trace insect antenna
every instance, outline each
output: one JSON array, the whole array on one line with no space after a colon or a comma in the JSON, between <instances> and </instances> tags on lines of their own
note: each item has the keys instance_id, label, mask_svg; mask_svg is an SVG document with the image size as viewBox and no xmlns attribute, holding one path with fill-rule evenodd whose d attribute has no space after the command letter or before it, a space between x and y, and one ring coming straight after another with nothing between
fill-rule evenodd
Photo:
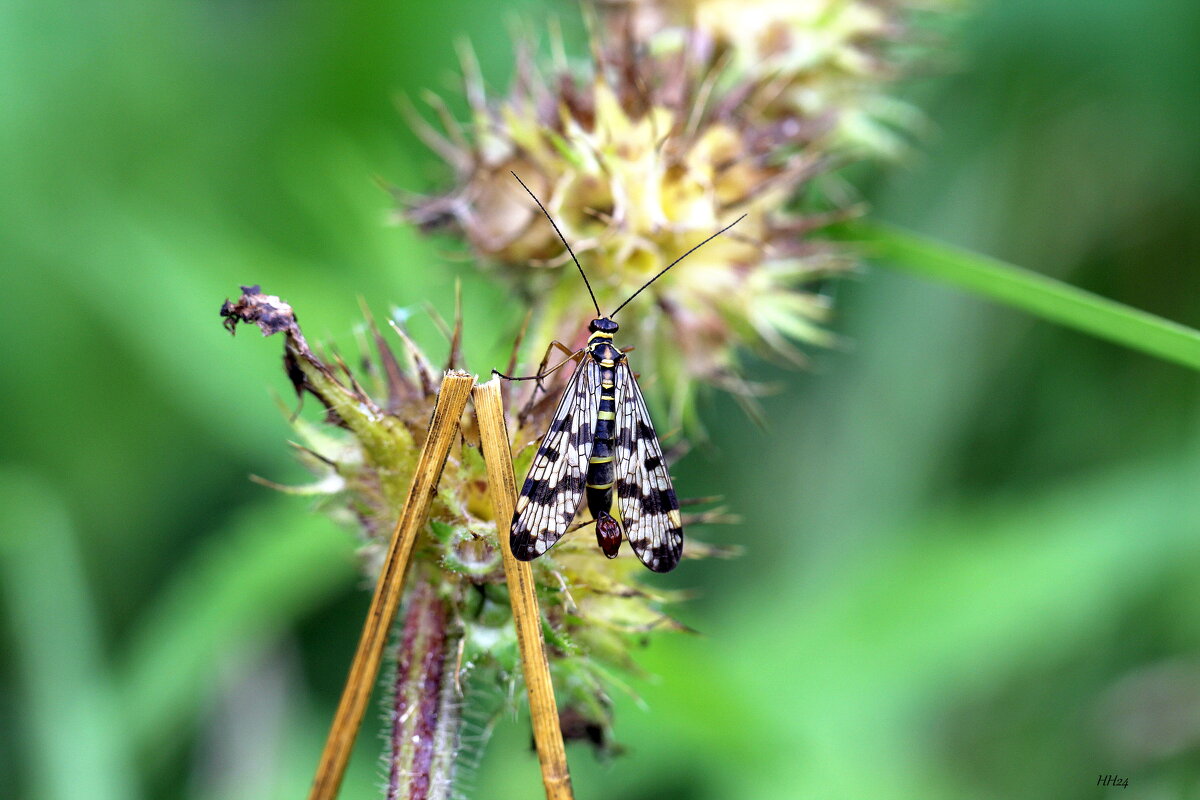
<instances>
[{"instance_id":1,"label":"insect antenna","mask_svg":"<svg viewBox=\"0 0 1200 800\"><path fill-rule=\"evenodd\" d=\"M748 216L744 214L726 227L721 229L690 249L659 272L637 290L610 314L609 318L614 317L621 309L666 272L685 258L711 241L732 228Z\"/></svg>"},{"instance_id":2,"label":"insect antenna","mask_svg":"<svg viewBox=\"0 0 1200 800\"><path fill-rule=\"evenodd\" d=\"M584 270L563 234L543 204L524 183L514 171L509 171L535 202L549 221L578 268L587 288L597 312L597 316L603 316Z\"/></svg>"}]
</instances>

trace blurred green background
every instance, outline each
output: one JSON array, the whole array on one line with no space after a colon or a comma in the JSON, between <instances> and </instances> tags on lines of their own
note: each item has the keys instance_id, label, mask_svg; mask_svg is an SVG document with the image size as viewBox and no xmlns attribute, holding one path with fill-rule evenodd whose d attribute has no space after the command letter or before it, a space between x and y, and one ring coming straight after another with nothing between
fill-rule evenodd
<instances>
[{"instance_id":1,"label":"blurred green background","mask_svg":"<svg viewBox=\"0 0 1200 800\"><path fill-rule=\"evenodd\" d=\"M309 336L352 348L360 295L377 310L429 302L449 312L455 276L463 276L470 366L486 373L521 314L459 257L387 221L390 200L374 179L430 190L442 173L395 113L394 95L454 86L456 39L470 38L496 91L509 74L508 18L544 18L540 4L263 1L65 3L0 3L0 238L5 356L0 376L0 796L28 798L287 798L305 793L368 599L355 574L351 538L306 506L247 481L250 472L291 483L305 477L284 446L290 431L271 394L290 397L275 342L223 332L216 309L242 283L258 283L294 304ZM581 747L570 752L579 798L983 798L1200 797L1200 513L1200 379L1193 373L880 268L839 284L836 328L853 346L817 355L813 371L785 376L785 391L765 402L771 432L757 431L724 396L708 401L712 443L676 468L684 495L724 494L745 521L703 535L746 547L737 561L686 564L669 581L700 590L679 615L705 635L662 639L639 657L655 678L635 684L646 705L618 697L617 732L627 754L605 765ZM1010 0L985 6L964 24L953 69L905 85L937 129L917 161L861 185L878 217L1023 265L1194 327L1200 326L1200 5L1162 0ZM506 719L469 784L469 798L537 797L541 789L525 722ZM377 797L379 740L364 734L343 797ZM445 345L418 319L415 333L435 351ZM1095 786L1108 773L1130 778L1128 790ZM577 8L560 6L568 28L578 27Z\"/></svg>"}]
</instances>

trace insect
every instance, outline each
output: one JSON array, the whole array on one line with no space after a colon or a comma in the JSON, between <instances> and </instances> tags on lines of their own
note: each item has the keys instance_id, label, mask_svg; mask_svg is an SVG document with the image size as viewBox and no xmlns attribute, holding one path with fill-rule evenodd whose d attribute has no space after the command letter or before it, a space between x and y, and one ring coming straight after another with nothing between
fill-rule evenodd
<instances>
[{"instance_id":1,"label":"insect","mask_svg":"<svg viewBox=\"0 0 1200 800\"><path fill-rule=\"evenodd\" d=\"M508 380L540 380L572 360L578 361L530 467L516 504L510 532L510 549L516 558L527 562L543 554L568 531L585 495L600 548L609 559L617 556L623 533L638 558L653 572L670 572L680 561L683 539L680 508L658 438L625 352L613 345L619 327L613 318L625 305L682 259L743 220L745 215L683 254L639 288L609 315L602 314L584 270L548 211L514 172L513 176L543 211L577 266L598 314L589 324L587 345L574 353L561 344L557 345L571 355L554 367L531 377L515 378L495 372ZM612 515L614 492L620 520Z\"/></svg>"}]
</instances>

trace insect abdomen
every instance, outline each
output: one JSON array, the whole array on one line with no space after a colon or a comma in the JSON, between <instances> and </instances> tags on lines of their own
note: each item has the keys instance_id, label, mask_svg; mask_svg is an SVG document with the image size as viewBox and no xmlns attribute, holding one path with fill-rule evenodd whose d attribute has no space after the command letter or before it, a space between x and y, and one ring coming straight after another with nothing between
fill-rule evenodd
<instances>
[{"instance_id":1,"label":"insect abdomen","mask_svg":"<svg viewBox=\"0 0 1200 800\"><path fill-rule=\"evenodd\" d=\"M613 462L614 448L615 402L614 371L611 367L601 368L600 378L601 382L599 406L593 438L593 448L589 462L586 479L586 493L589 511L594 519L599 519L602 513L606 514L611 510L613 497L614 469Z\"/></svg>"}]
</instances>

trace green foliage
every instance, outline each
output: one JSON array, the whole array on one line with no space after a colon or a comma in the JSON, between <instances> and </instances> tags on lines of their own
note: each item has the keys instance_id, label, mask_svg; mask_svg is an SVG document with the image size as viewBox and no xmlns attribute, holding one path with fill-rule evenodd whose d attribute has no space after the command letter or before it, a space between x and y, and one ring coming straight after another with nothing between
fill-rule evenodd
<instances>
[{"instance_id":1,"label":"green foliage","mask_svg":"<svg viewBox=\"0 0 1200 800\"><path fill-rule=\"evenodd\" d=\"M129 637L126 656L117 680L129 738L150 763L173 756L172 742L185 743L188 723L213 702L212 693L219 688L214 678L231 658L254 660L267 642L276 641L297 618L318 606L356 573L351 541L318 516L291 500L272 498L243 510L221 531L174 571L170 582Z\"/></svg>"},{"instance_id":2,"label":"green foliage","mask_svg":"<svg viewBox=\"0 0 1200 800\"><path fill-rule=\"evenodd\" d=\"M1200 370L1200 332L1148 313L1106 299L1064 283L997 260L956 248L892 227L859 223L848 227L848 239L863 246L868 254L890 266L918 276L932 278L1080 331Z\"/></svg>"},{"instance_id":3,"label":"green foliage","mask_svg":"<svg viewBox=\"0 0 1200 800\"><path fill-rule=\"evenodd\" d=\"M8 619L16 672L25 691L13 708L25 722L24 736L14 752L27 760L30 796L58 797L81 796L118 800L138 797L131 740L108 732L120 729L121 713L110 671L105 665L99 636L97 611L89 594L78 553L76 536L60 499L46 485L9 470L0 473L0 584Z\"/></svg>"}]
</instances>

